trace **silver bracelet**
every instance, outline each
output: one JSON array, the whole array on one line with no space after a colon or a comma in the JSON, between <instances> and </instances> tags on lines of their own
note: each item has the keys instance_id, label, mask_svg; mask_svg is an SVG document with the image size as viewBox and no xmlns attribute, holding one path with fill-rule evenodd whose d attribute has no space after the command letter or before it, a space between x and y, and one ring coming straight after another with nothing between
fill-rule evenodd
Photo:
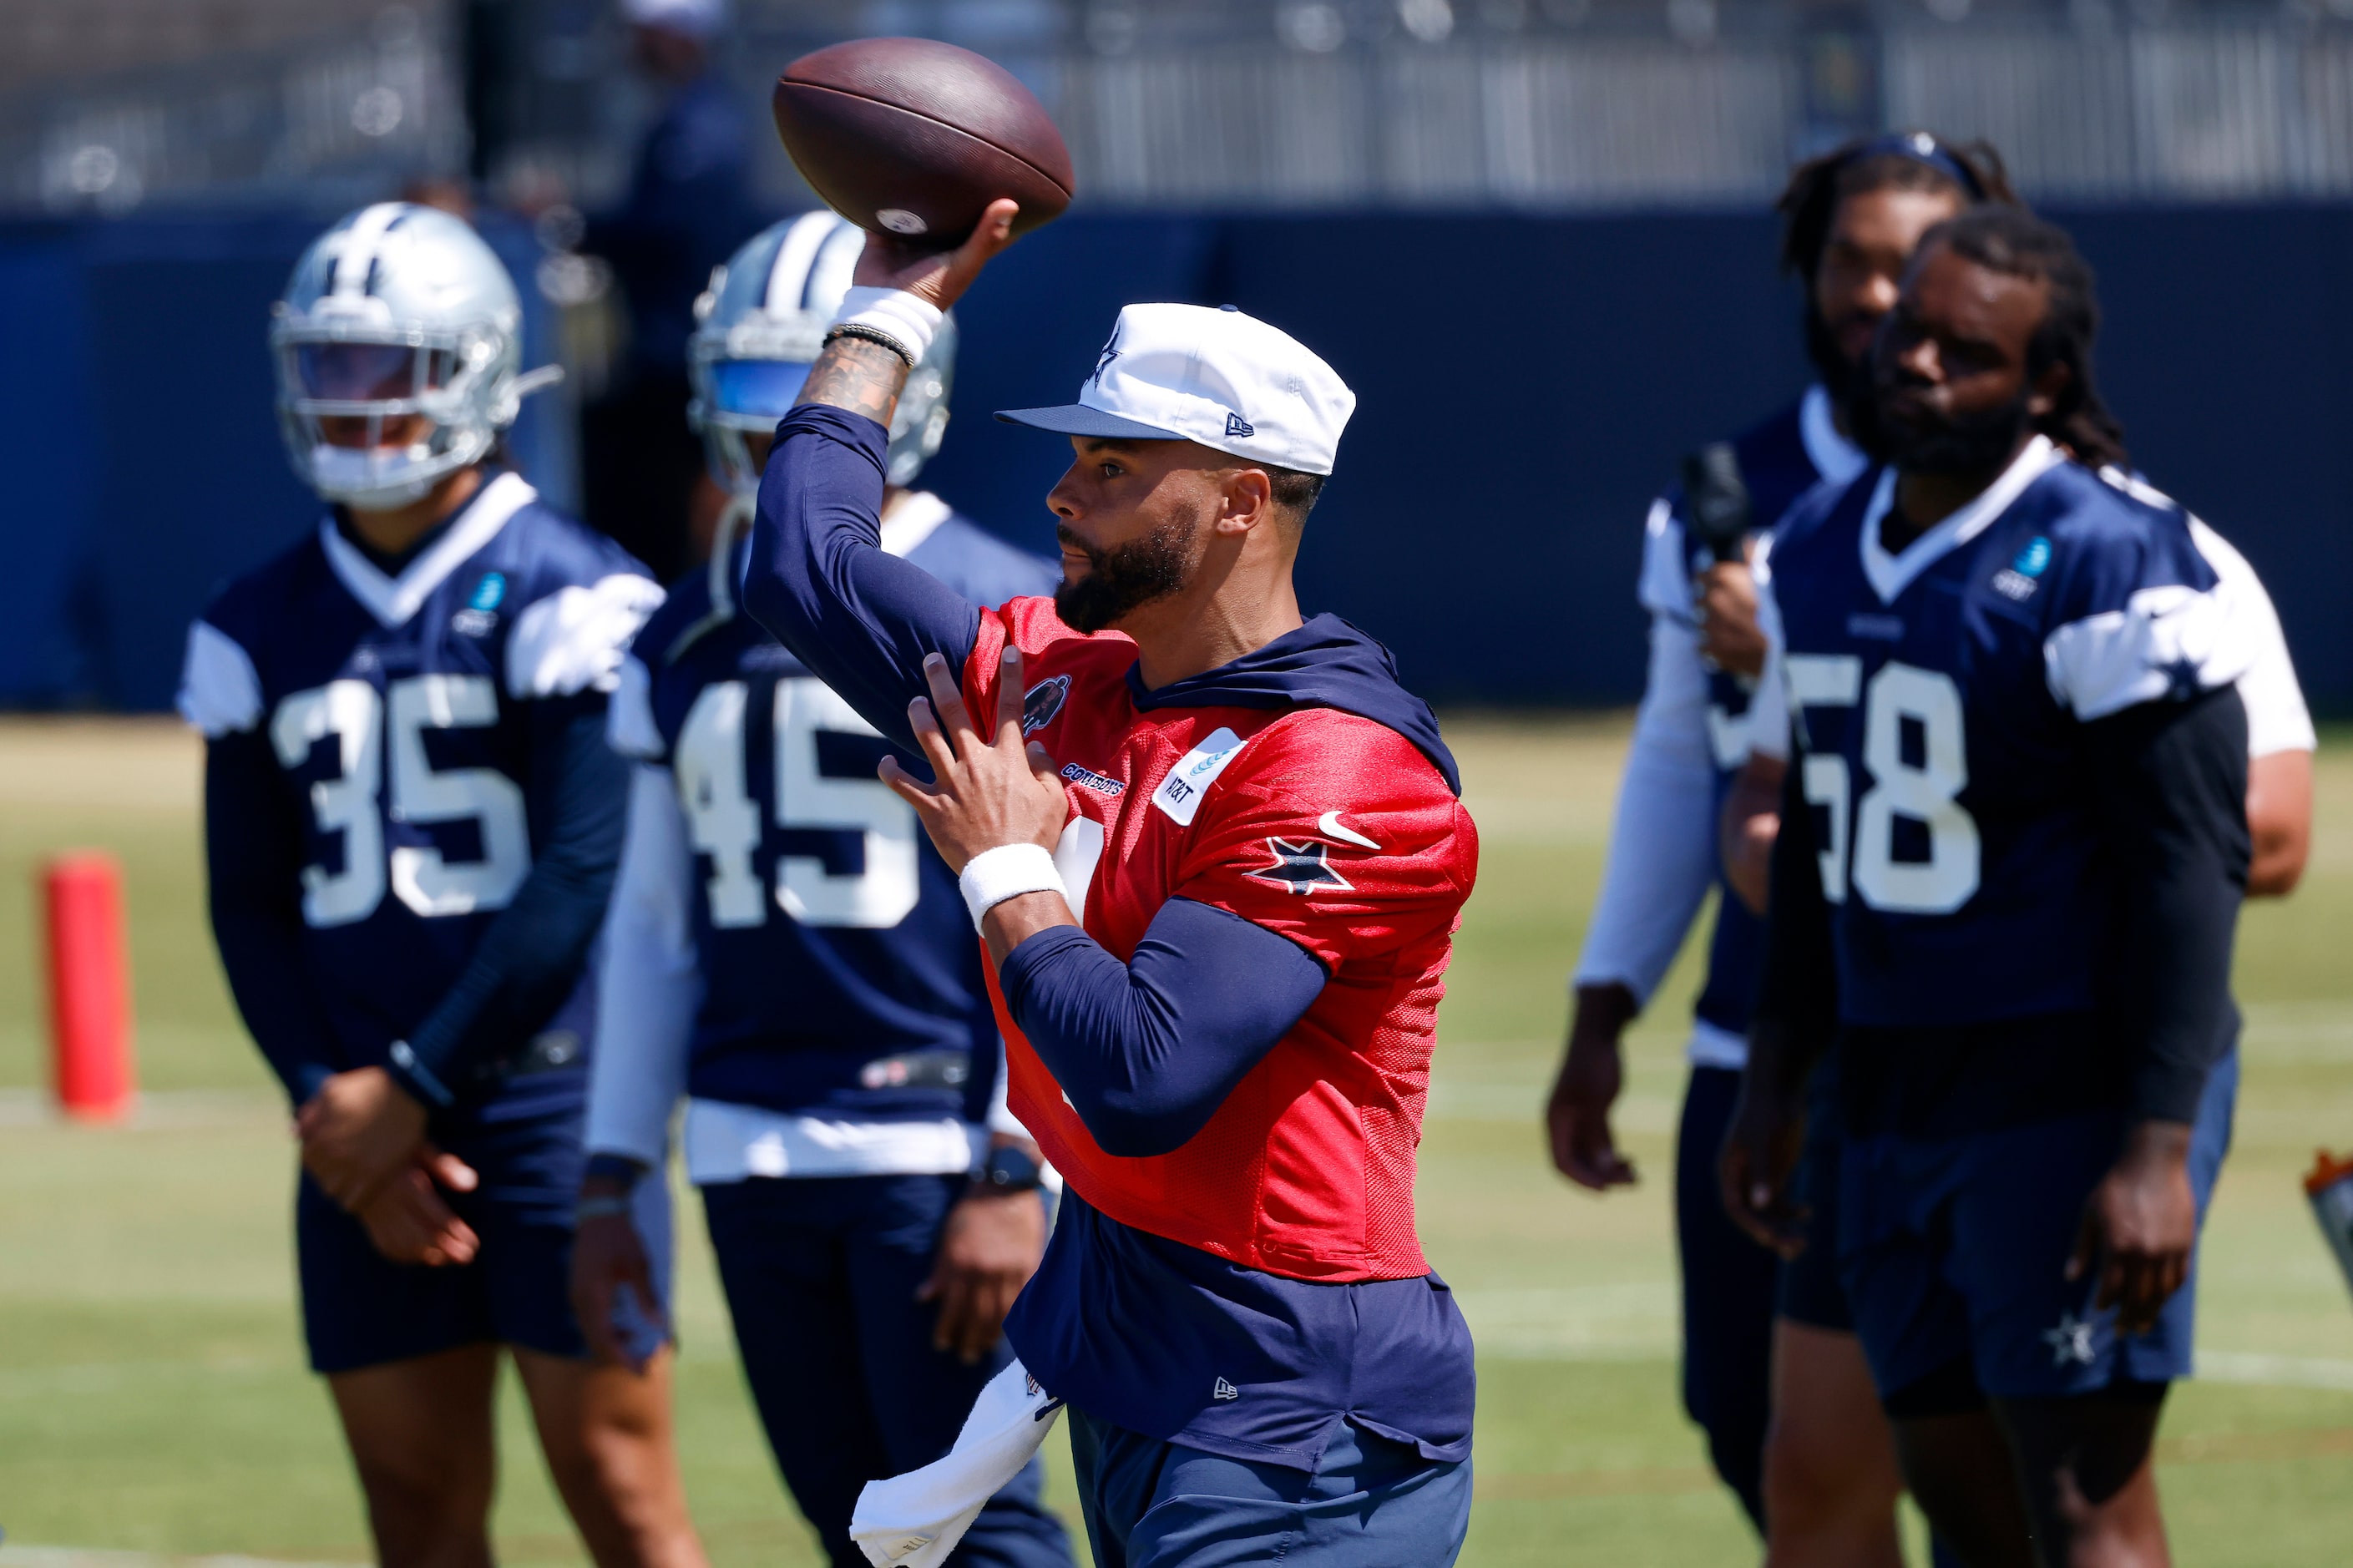
<instances>
[{"instance_id":1,"label":"silver bracelet","mask_svg":"<svg viewBox=\"0 0 2353 1568\"><path fill-rule=\"evenodd\" d=\"M575 1212L575 1225L598 1218L633 1215L634 1205L629 1197L612 1194L596 1194L579 1198Z\"/></svg>"}]
</instances>

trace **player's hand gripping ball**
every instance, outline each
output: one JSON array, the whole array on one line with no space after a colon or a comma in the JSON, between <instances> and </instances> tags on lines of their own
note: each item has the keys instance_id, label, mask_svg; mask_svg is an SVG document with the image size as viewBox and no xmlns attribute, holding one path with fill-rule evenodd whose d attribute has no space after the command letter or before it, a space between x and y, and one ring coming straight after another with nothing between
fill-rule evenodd
<instances>
[{"instance_id":1,"label":"player's hand gripping ball","mask_svg":"<svg viewBox=\"0 0 2353 1568\"><path fill-rule=\"evenodd\" d=\"M774 117L781 141L805 180L830 207L863 228L929 249L953 249L969 236L992 200L1009 197L1020 205L1012 231L1017 237L1058 216L1072 199L1074 182L1068 148L1042 105L1014 76L984 57L945 43L895 37L850 41L816 51L790 64L772 95Z\"/></svg>"}]
</instances>

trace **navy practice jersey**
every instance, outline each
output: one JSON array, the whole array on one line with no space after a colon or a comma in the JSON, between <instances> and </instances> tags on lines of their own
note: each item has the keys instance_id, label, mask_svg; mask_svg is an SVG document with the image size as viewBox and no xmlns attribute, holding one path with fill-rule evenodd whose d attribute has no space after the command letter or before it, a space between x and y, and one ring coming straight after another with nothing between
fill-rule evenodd
<instances>
[{"instance_id":1,"label":"navy practice jersey","mask_svg":"<svg viewBox=\"0 0 2353 1568\"><path fill-rule=\"evenodd\" d=\"M1683 496L1677 487L1654 504L1647 530L1640 596L1654 621L1651 685L1644 702L1702 708L1688 721L1704 723L1705 750L1715 781L1704 820L1624 824L1625 831L1700 835L1707 846L1705 859L1719 891L1706 979L1695 1007L1701 1036L1693 1045L1694 1061L1736 1068L1742 1057L1762 949L1762 923L1723 882L1720 860L1715 851L1715 824L1724 798L1748 752L1754 684L1706 662L1699 650L1700 628L1694 607L1694 579L1713 563L1708 550L1690 538ZM1820 482L1850 480L1863 466L1862 455L1837 434L1826 392L1817 385L1780 412L1736 437L1733 443L1750 497L1753 525L1767 536L1790 507ZM1701 892L1694 885L1682 913L1665 923L1647 921L1606 896L1578 974L1581 981L1619 979L1646 994L1672 959ZM1611 851L1641 882L1675 881L1649 875L1643 848L1625 842L1622 831ZM1623 900L1648 900L1672 895L1664 887L1626 889ZM1640 932L1656 927L1662 940L1646 942ZM1622 917L1624 933L1608 930Z\"/></svg>"},{"instance_id":2,"label":"navy practice jersey","mask_svg":"<svg viewBox=\"0 0 2353 1568\"><path fill-rule=\"evenodd\" d=\"M2252 661L2252 642L2229 587L2201 554L2186 514L2101 480L2039 437L1988 491L1892 556L1880 544L1880 522L1893 503L1894 474L1883 469L1808 501L1785 525L1775 545L1767 616L1791 710L1831 921L1842 1019L1858 1026L1908 1027L1972 1024L2084 1011L2094 1006L2096 966L2114 918L2099 868L2099 808L2085 764L2085 724L2144 702L2185 699L2236 681Z\"/></svg>"},{"instance_id":3,"label":"navy practice jersey","mask_svg":"<svg viewBox=\"0 0 2353 1568\"><path fill-rule=\"evenodd\" d=\"M192 628L180 710L212 742L259 730L278 763L259 819L295 823L302 860L288 901L299 901L306 974L285 981L312 988L332 1032L325 1052L336 1070L378 1064L444 1000L490 925L528 876L553 809L552 781L533 763L542 736L603 705L617 679L621 649L661 593L618 546L543 507L520 476L500 472L396 578L385 574L327 521L303 541L228 586ZM581 983L539 1029L539 1067L586 1056L593 986ZM531 1100L583 1092L578 1067L532 1075ZM450 1086L463 1104L492 1092L472 1076Z\"/></svg>"},{"instance_id":4,"label":"navy practice jersey","mask_svg":"<svg viewBox=\"0 0 2353 1568\"><path fill-rule=\"evenodd\" d=\"M627 663L612 721L617 749L671 770L693 855L691 927L704 987L688 1049L688 1095L779 1110L881 1119L984 1116L994 1080L998 1045L977 942L956 881L906 805L875 776L891 745L735 605L733 590L747 542L730 542L727 577L691 574L642 631ZM885 544L967 598L988 605L1051 590L1059 574L1050 563L1005 545L925 493L905 495L884 527ZM903 751L900 759L922 777L929 765Z\"/></svg>"}]
</instances>

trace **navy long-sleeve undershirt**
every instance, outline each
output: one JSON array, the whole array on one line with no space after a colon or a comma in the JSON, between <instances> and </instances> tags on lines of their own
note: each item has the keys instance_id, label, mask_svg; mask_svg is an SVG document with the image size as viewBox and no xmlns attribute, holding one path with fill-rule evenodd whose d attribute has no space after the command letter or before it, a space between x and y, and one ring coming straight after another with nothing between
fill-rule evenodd
<instances>
[{"instance_id":1,"label":"navy long-sleeve undershirt","mask_svg":"<svg viewBox=\"0 0 2353 1568\"><path fill-rule=\"evenodd\" d=\"M1099 1146L1115 1157L1168 1154L1199 1132L1239 1083L1307 1011L1323 990L1326 975L1315 959L1292 942L1225 910L1176 897L1157 910L1131 962L1124 964L1072 925L1032 934L1007 955L999 973L1008 1009Z\"/></svg>"},{"instance_id":2,"label":"navy long-sleeve undershirt","mask_svg":"<svg viewBox=\"0 0 2353 1568\"><path fill-rule=\"evenodd\" d=\"M294 1106L301 1107L334 1071L333 1028L309 979L300 905L302 851L292 807L284 802L285 782L267 735L257 730L222 735L206 745L205 820L209 911L221 960L241 1017Z\"/></svg>"},{"instance_id":3,"label":"navy long-sleeve undershirt","mask_svg":"<svg viewBox=\"0 0 2353 1568\"><path fill-rule=\"evenodd\" d=\"M407 1039L421 1073L396 1062L390 1069L408 1091L428 1104L452 1101L466 1067L519 1047L565 1000L577 981L609 901L627 821L628 764L606 742L604 703L583 701L534 716L533 783L551 804L548 825L529 874L479 942L463 973Z\"/></svg>"},{"instance_id":4,"label":"navy long-sleeve undershirt","mask_svg":"<svg viewBox=\"0 0 2353 1568\"><path fill-rule=\"evenodd\" d=\"M2098 1013L1930 1030L1839 1026L1833 912L1820 892L1810 804L1801 797L1801 765L1793 760L1784 789L1781 829L1774 847L1767 948L1753 1030L1781 1032L1783 1053L1796 1065L1810 1062L1835 1029L1843 1042L1841 1072L1851 1119L1936 1131L1972 1131L2041 1110L2119 1103L2137 1119L2193 1121L2210 1071L2237 1039L2237 1016L2228 990L2232 945L2251 849L2244 813L2247 744L2244 704L2228 686L2185 701L2147 702L2084 726L2086 789L2096 799L2117 923L2104 958Z\"/></svg>"},{"instance_id":5,"label":"navy long-sleeve undershirt","mask_svg":"<svg viewBox=\"0 0 2353 1568\"><path fill-rule=\"evenodd\" d=\"M903 748L916 749L907 706L926 691L922 663L929 653L943 654L958 686L978 637L981 608L913 563L879 548L888 431L871 418L828 405L803 404L780 423L762 484L742 599L746 609L814 673L881 732Z\"/></svg>"},{"instance_id":6,"label":"navy long-sleeve undershirt","mask_svg":"<svg viewBox=\"0 0 2353 1568\"><path fill-rule=\"evenodd\" d=\"M545 713L535 738L533 768L553 810L531 871L478 943L465 970L407 1040L420 1072L396 1063L387 1069L421 1102L443 1106L456 1099L470 1065L517 1047L570 994L599 926L614 878L626 816L627 766L605 742L602 703L582 702ZM301 907L300 802L290 798L267 735L258 731L225 735L208 744L206 780L206 832L211 917L224 968L247 1027L295 1105L303 1104L339 1067L335 1029L309 977Z\"/></svg>"},{"instance_id":7,"label":"navy long-sleeve undershirt","mask_svg":"<svg viewBox=\"0 0 2353 1568\"><path fill-rule=\"evenodd\" d=\"M2087 726L2088 752L2118 886L2118 921L2108 990L2130 1062L2129 1107L2138 1118L2194 1122L2211 1069L2237 1038L2237 1016L2229 988L2235 929L2253 848L2245 814L2248 766L2247 719L2236 688L2224 687L2181 703L2145 704Z\"/></svg>"}]
</instances>

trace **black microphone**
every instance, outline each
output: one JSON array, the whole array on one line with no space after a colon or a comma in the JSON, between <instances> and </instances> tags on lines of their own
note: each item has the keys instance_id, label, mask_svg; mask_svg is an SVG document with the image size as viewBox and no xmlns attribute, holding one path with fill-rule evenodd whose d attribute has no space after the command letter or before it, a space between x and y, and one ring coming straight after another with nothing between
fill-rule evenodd
<instances>
[{"instance_id":1,"label":"black microphone","mask_svg":"<svg viewBox=\"0 0 2353 1568\"><path fill-rule=\"evenodd\" d=\"M1684 458L1681 468L1688 530L1695 542L1706 547L1717 563L1744 561L1746 536L1751 527L1751 501L1734 447L1728 442L1715 442Z\"/></svg>"}]
</instances>

